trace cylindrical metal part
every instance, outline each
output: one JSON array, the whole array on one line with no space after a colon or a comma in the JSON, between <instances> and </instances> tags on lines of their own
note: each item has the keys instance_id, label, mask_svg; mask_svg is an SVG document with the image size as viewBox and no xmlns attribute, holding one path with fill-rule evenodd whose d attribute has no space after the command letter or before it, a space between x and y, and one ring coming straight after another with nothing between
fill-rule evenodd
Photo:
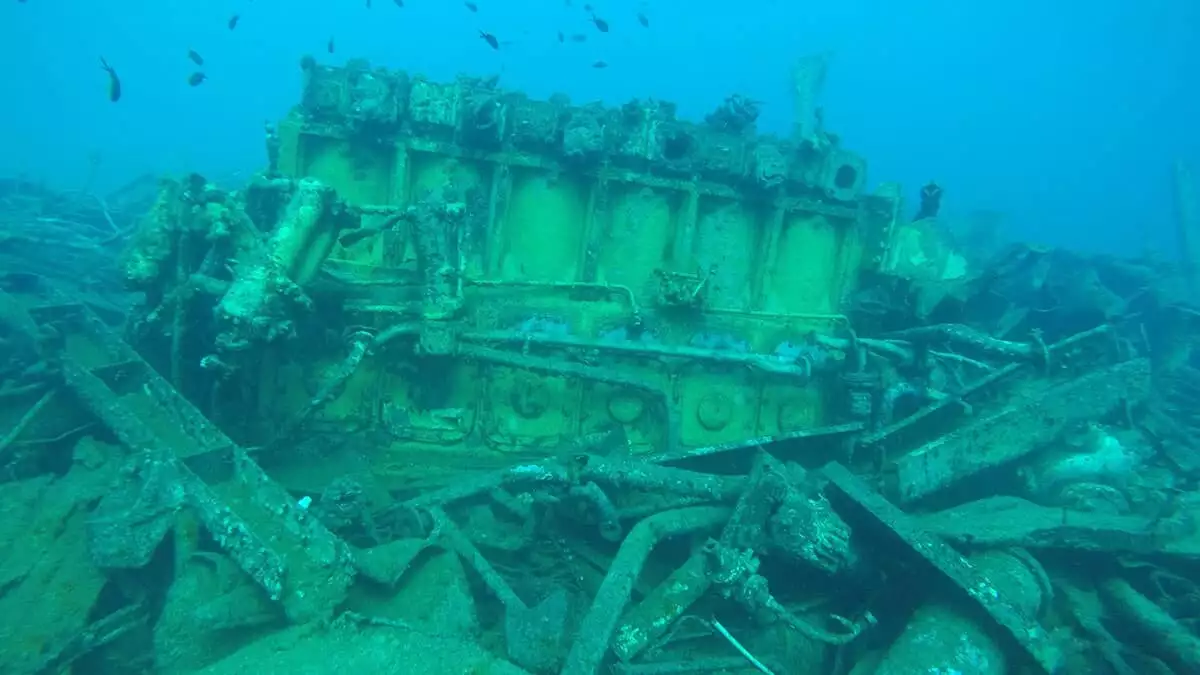
<instances>
[{"instance_id":1,"label":"cylindrical metal part","mask_svg":"<svg viewBox=\"0 0 1200 675\"><path fill-rule=\"evenodd\" d=\"M728 520L730 512L728 508L710 506L698 506L665 511L648 517L635 525L622 544L593 600L593 604L577 629L578 636L567 657L561 675L594 675L598 672L629 598L651 552L660 542L668 538L714 528Z\"/></svg>"},{"instance_id":2,"label":"cylindrical metal part","mask_svg":"<svg viewBox=\"0 0 1200 675\"><path fill-rule=\"evenodd\" d=\"M1100 584L1101 595L1116 616L1124 620L1133 632L1140 633L1147 652L1161 657L1181 672L1200 672L1200 639L1179 622L1166 610L1136 590L1126 580L1115 578Z\"/></svg>"},{"instance_id":3,"label":"cylindrical metal part","mask_svg":"<svg viewBox=\"0 0 1200 675\"><path fill-rule=\"evenodd\" d=\"M1010 672L1008 659L1002 645L959 603L944 600L931 602L917 610L907 626L887 651L872 675L927 675L931 673L953 673L957 675L1005 675ZM1002 592L1005 599L1026 616L1033 617L1039 612L1046 593L1043 574L1035 567L1037 563L1027 556L1001 551L988 551L971 556L971 562L989 582L986 592Z\"/></svg>"},{"instance_id":4,"label":"cylindrical metal part","mask_svg":"<svg viewBox=\"0 0 1200 675\"><path fill-rule=\"evenodd\" d=\"M612 646L614 652L621 661L628 661L636 656L644 649L663 637L674 624L692 605L706 594L711 585L708 567L709 553L698 551L649 594L640 604L629 611L623 619Z\"/></svg>"}]
</instances>

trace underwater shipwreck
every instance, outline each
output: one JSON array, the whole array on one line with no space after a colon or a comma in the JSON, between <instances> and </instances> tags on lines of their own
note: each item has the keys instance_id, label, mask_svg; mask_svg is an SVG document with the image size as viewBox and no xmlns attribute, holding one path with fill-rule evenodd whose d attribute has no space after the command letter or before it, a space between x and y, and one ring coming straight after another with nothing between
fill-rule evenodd
<instances>
[{"instance_id":1,"label":"underwater shipwreck","mask_svg":"<svg viewBox=\"0 0 1200 675\"><path fill-rule=\"evenodd\" d=\"M974 250L932 217L913 220L897 185L866 191L866 162L823 128L813 89L797 76L795 135L784 140L755 132L756 104L733 96L701 123L679 120L668 103L639 100L617 108L529 98L476 77L440 82L353 62L341 69L305 61L303 102L266 133L267 169L234 191L195 175L141 187L141 198L90 200L0 182L0 337L4 346L0 415L0 672L22 675L168 673L517 673L1146 674L1200 672L1200 360L1196 355L1199 250L1182 249L1183 262L1095 257L1023 245ZM1179 167L1181 240L1200 242L1200 215L1190 174Z\"/></svg>"}]
</instances>

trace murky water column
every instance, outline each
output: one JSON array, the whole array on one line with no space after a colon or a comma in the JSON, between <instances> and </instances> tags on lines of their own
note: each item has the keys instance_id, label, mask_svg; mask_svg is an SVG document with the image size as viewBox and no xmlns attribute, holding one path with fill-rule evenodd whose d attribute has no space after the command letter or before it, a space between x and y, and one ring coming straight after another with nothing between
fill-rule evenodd
<instances>
[{"instance_id":1,"label":"murky water column","mask_svg":"<svg viewBox=\"0 0 1200 675\"><path fill-rule=\"evenodd\" d=\"M1200 202L1197 197L1196 181L1190 166L1181 159L1175 162L1175 189L1177 213L1177 229L1182 267L1191 299L1200 301Z\"/></svg>"}]
</instances>

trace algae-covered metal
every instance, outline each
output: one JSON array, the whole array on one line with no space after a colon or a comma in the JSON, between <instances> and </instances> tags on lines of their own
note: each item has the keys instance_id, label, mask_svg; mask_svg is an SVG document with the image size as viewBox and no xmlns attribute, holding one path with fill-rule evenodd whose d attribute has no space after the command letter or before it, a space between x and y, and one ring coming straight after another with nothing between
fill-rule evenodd
<instances>
[{"instance_id":1,"label":"algae-covered metal","mask_svg":"<svg viewBox=\"0 0 1200 675\"><path fill-rule=\"evenodd\" d=\"M817 144L754 134L752 125L731 123L745 109L734 98L702 125L678 120L670 104L636 101L620 107L574 106L558 97L540 102L474 78L441 83L357 64L335 69L306 62L303 102L272 132L272 161L282 176L316 178L365 215L362 227L337 237L324 266L354 292L344 305L350 323L381 331L405 321L426 351L462 357L430 380L368 363L323 416L372 416L402 444L451 445L476 441L501 452L555 446L565 438L615 424L624 427L635 449L701 446L819 426L832 420L826 392L808 382L828 355L805 342L807 332L843 329L842 300L854 290L862 272L882 265L897 203L895 195L865 195L865 162L825 134Z\"/></svg>"},{"instance_id":2,"label":"algae-covered metal","mask_svg":"<svg viewBox=\"0 0 1200 675\"><path fill-rule=\"evenodd\" d=\"M734 96L700 125L677 121L666 104L633 104L617 109L532 100L474 79L441 84L358 66L330 70L307 62L305 103L267 135L269 170L232 193L195 176L165 183L122 265L128 286L144 295L119 338L94 294L73 295L24 268L0 275L0 342L13 348L0 374L0 480L11 495L0 524L11 540L9 614L33 617L6 643L36 646L17 655L17 672L97 671L148 662L161 672L297 671L331 655L361 659L357 671L454 672L685 672L754 668L761 672L1102 672L1195 670L1187 571L1200 556L1195 500L1195 364L1190 305L1168 305L1146 269L1016 247L979 276L946 241L944 222L895 223L898 195L861 195L863 166L822 129L812 98L824 66L817 58L799 67L796 141L753 135L754 103ZM1159 639L1146 648L1120 642L1099 619L1108 613ZM29 612L47 594L71 599ZM1099 563L1081 577L1078 554Z\"/></svg>"}]
</instances>

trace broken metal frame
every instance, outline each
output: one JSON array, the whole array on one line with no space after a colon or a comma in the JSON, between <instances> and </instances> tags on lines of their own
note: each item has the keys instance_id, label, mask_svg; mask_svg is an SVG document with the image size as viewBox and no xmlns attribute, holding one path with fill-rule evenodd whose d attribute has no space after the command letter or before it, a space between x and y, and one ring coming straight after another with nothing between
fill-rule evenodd
<instances>
[{"instance_id":1,"label":"broken metal frame","mask_svg":"<svg viewBox=\"0 0 1200 675\"><path fill-rule=\"evenodd\" d=\"M350 584L354 573L349 547L305 511L244 452L203 416L85 306L65 301L47 288L50 302L27 309L36 324L80 332L94 349L89 355L103 364L79 363L69 354L59 355L62 383L91 414L114 433L131 454L124 484L115 487L99 504L89 523L90 548L95 562L102 567L142 566L174 523L179 509L191 508L216 541L273 599L282 603L290 619L302 622L330 615ZM248 520L229 506L227 497L259 517ZM131 396L137 397L148 409L131 406ZM169 441L161 428L164 423L172 429ZM219 495L213 485L229 487ZM139 384L140 388L128 393L124 389ZM5 295L0 301L16 302Z\"/></svg>"},{"instance_id":2,"label":"broken metal frame","mask_svg":"<svg viewBox=\"0 0 1200 675\"><path fill-rule=\"evenodd\" d=\"M1148 359L1138 358L1087 373L1071 380L1033 392L1022 392L998 411L977 418L891 461L886 472L887 492L903 505L908 505L948 489L988 470L1011 464L1044 447L1071 425L1098 419L1123 405L1134 405L1146 398L1150 388L1150 364Z\"/></svg>"},{"instance_id":3,"label":"broken metal frame","mask_svg":"<svg viewBox=\"0 0 1200 675\"><path fill-rule=\"evenodd\" d=\"M888 446L915 427L936 417L955 410L964 411L963 404L971 401L973 397L985 395L999 385L1029 371L1035 365L1027 361L1017 361L993 371L971 383L955 397L934 401L904 418L875 431L866 434L858 440L860 448L881 453L888 451ZM1101 325L1066 338L1045 347L1045 358L1040 361L1043 371L1051 366L1054 360L1062 356L1070 350L1091 340L1110 334L1111 326Z\"/></svg>"},{"instance_id":4,"label":"broken metal frame","mask_svg":"<svg viewBox=\"0 0 1200 675\"><path fill-rule=\"evenodd\" d=\"M474 481L422 495L395 508L431 513L433 523L430 541L441 541L477 571L505 608L508 627L534 625L539 609L526 606L442 510L459 502L518 491L565 493L573 485L601 485L614 490L640 490L701 500L693 505L659 510L640 520L623 540L568 655L565 673L592 673L611 650L623 661L628 661L659 637L695 602L712 590L738 602L761 621L779 621L813 640L836 646L852 640L873 621L869 613L862 623L833 617L846 631L831 633L795 616L771 595L765 578L757 574L756 550L766 542L766 523L791 488L786 469L762 452L752 476L719 476L652 464L644 461L577 454L562 462L557 460L521 465L479 477ZM624 612L644 565L657 544L667 538L721 528L724 534L700 548L629 613ZM818 530L814 549L846 547L848 535L828 539ZM523 654L522 645L509 643L510 655ZM663 607L677 607L677 611L663 616ZM530 656L518 661L528 665Z\"/></svg>"},{"instance_id":5,"label":"broken metal frame","mask_svg":"<svg viewBox=\"0 0 1200 675\"><path fill-rule=\"evenodd\" d=\"M760 541L762 522L769 510L759 498L775 492L772 487L761 493L754 485L776 474L762 473L762 467L773 460L761 453L764 445L781 439L773 439L710 449L695 456L752 448L761 451L758 477L709 475L665 465L693 455L670 452L656 458L663 463L577 454L568 464L549 462L519 466L411 500L404 507L439 513L441 506L493 492L496 488L541 490L553 485L566 486L589 480L616 488L659 491L706 501L710 503L652 514L633 529L618 553L585 621L584 639L572 647L566 672L589 672L612 648L617 655L635 656L639 649L622 647L623 638L637 633L637 628L621 627L616 641L610 641L623 614L627 620L637 615L622 612L630 597L631 584L657 542L670 535L725 525L722 539L686 561L684 567L703 564L706 591L714 583L732 598L742 600L748 609L769 610L797 629L805 624L785 618L756 573L752 551ZM832 465L821 472L844 500L849 498L853 513L897 532L912 551L975 601L985 603L989 616L1012 635L1021 649L1051 672L1052 650L1028 640L1038 637L1038 627L1013 625L1014 619L971 588L962 568L956 568L950 548L927 535L916 536L906 517L878 495L868 492L849 472ZM129 446L146 451L163 443L129 425L99 376L67 360L63 368L68 386ZM269 550L244 525L228 527L232 513L213 511L213 518L204 519L205 505L217 505L216 499L203 499L202 480L181 462L174 464L172 483L182 483L193 507L200 508L202 519L216 530L238 535L243 539L222 539L228 551L254 576L262 568L257 555ZM272 589L284 576L282 564L266 566L278 574L257 575L262 585ZM482 556L472 556L462 537L451 537L446 544L478 563ZM825 641L833 643L856 636L865 624L852 624L850 633ZM852 426L817 435L839 437L859 431ZM78 308L64 313L61 308L41 311L52 316L77 315ZM678 527L670 525L678 514L706 514L682 519ZM531 611L518 601L512 607ZM1023 630L1029 639L1022 642L1019 633ZM509 596L498 586L502 601ZM730 512L728 505L736 500L738 505ZM815 437L807 432L796 439ZM475 568L486 570L486 560ZM929 551L940 552L935 560Z\"/></svg>"},{"instance_id":6,"label":"broken metal frame","mask_svg":"<svg viewBox=\"0 0 1200 675\"><path fill-rule=\"evenodd\" d=\"M960 599L979 608L985 621L992 626L1016 654L1022 654L1026 665L1041 675L1053 675L1059 671L1063 656L1047 632L1035 619L1024 616L1007 602L1001 593L959 553L938 537L929 533L913 518L872 490L841 464L832 463L820 470L851 521L880 537L892 540L909 560L942 580L944 587L954 590Z\"/></svg>"}]
</instances>

